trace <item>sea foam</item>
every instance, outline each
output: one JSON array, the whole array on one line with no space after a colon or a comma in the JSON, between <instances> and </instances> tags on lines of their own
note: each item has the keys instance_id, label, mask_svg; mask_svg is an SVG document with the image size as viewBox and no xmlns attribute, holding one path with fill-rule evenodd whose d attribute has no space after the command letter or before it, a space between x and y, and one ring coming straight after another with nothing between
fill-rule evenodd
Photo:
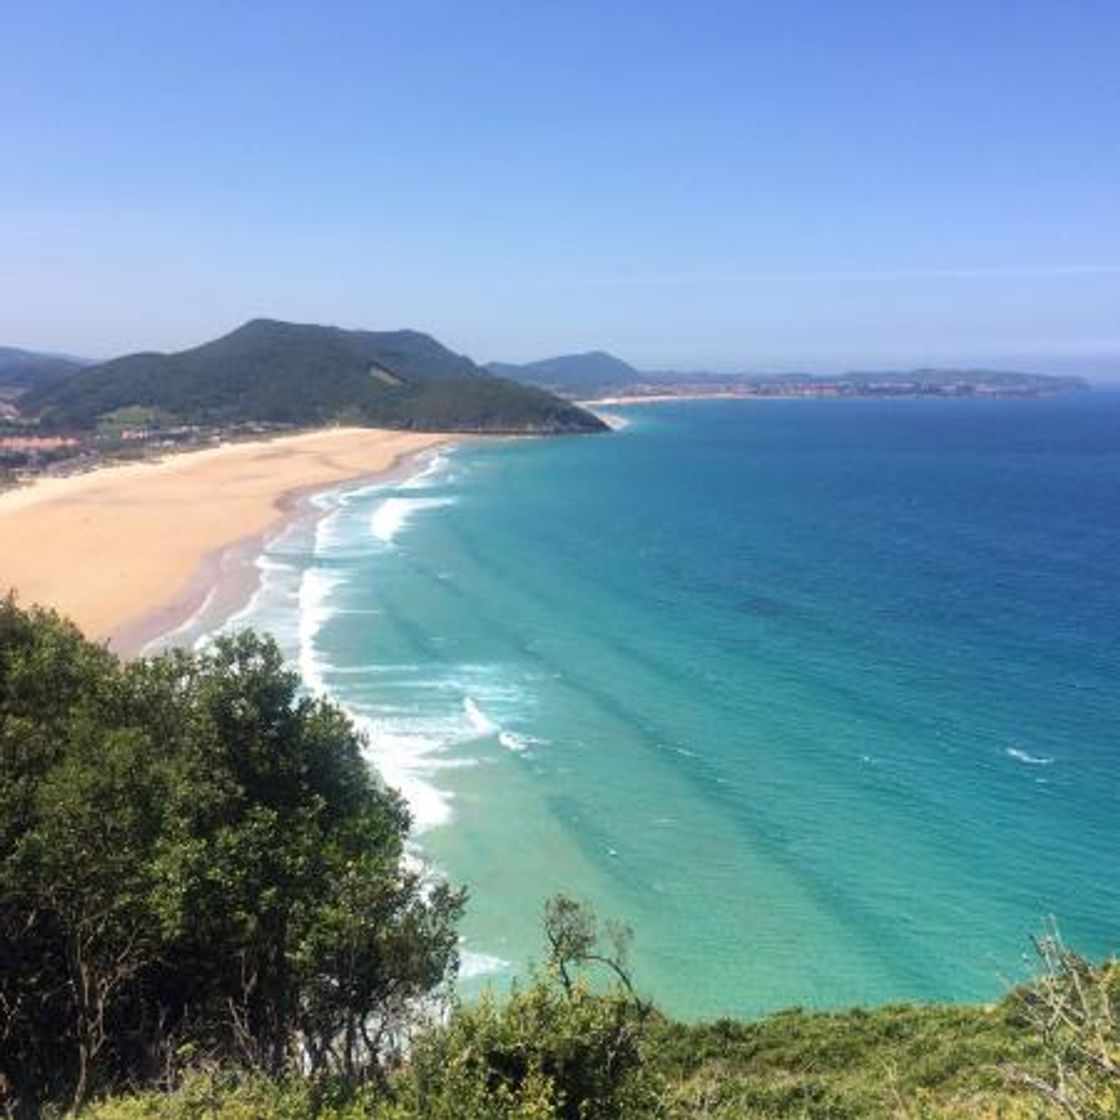
<instances>
[{"instance_id":1,"label":"sea foam","mask_svg":"<svg viewBox=\"0 0 1120 1120\"><path fill-rule=\"evenodd\" d=\"M364 757L385 783L400 792L411 812L413 836L420 836L453 820L453 796L440 779L441 773L478 762L469 754L477 741L490 738L509 751L522 751L531 739L503 726L506 719L522 708L524 692L501 665L459 663L453 666L421 660L375 660L368 655L356 660L335 653L330 623L344 614L380 614L367 599L356 598L349 580L380 551L370 541L392 546L417 513L452 505L455 499L436 490L448 482L449 459L437 455L415 476L403 483L368 483L321 493L310 500L318 516L311 525L305 520L271 540L257 559L258 586L250 601L222 629L248 624L274 633L309 693L329 695L348 715L365 738ZM508 969L508 963L493 955L465 952L463 975L482 975ZM339 625L339 641L347 641L347 626Z\"/></svg>"},{"instance_id":2,"label":"sea foam","mask_svg":"<svg viewBox=\"0 0 1120 1120\"><path fill-rule=\"evenodd\" d=\"M338 577L318 567L312 566L303 573L299 590L298 658L299 672L305 686L314 693L327 692L324 675L325 664L320 655L317 644L320 631L331 616L329 598L338 581Z\"/></svg>"},{"instance_id":3,"label":"sea foam","mask_svg":"<svg viewBox=\"0 0 1120 1120\"><path fill-rule=\"evenodd\" d=\"M472 729L482 736L496 735L501 729L479 706L474 697L466 696L462 705L464 714Z\"/></svg>"},{"instance_id":4,"label":"sea foam","mask_svg":"<svg viewBox=\"0 0 1120 1120\"><path fill-rule=\"evenodd\" d=\"M1014 759L1027 765L1038 766L1046 766L1051 765L1056 761L1053 758L1044 756L1036 756L1018 748L1010 747L1005 750L1006 755Z\"/></svg>"},{"instance_id":5,"label":"sea foam","mask_svg":"<svg viewBox=\"0 0 1120 1120\"><path fill-rule=\"evenodd\" d=\"M509 961L495 955L469 950L461 950L460 957L459 979L470 980L484 976L497 974L507 971L511 966Z\"/></svg>"},{"instance_id":6,"label":"sea foam","mask_svg":"<svg viewBox=\"0 0 1120 1120\"><path fill-rule=\"evenodd\" d=\"M452 794L434 784L435 771L456 764L441 756L457 730L453 722L421 717L408 722L386 717L377 711L343 704L367 739L365 756L387 785L397 790L408 804L412 817L412 830L414 836L448 823L452 818Z\"/></svg>"},{"instance_id":7,"label":"sea foam","mask_svg":"<svg viewBox=\"0 0 1120 1120\"><path fill-rule=\"evenodd\" d=\"M451 498L390 496L384 499L372 513L369 523L370 531L375 538L386 544L392 544L414 514L420 510L444 507L453 503Z\"/></svg>"}]
</instances>

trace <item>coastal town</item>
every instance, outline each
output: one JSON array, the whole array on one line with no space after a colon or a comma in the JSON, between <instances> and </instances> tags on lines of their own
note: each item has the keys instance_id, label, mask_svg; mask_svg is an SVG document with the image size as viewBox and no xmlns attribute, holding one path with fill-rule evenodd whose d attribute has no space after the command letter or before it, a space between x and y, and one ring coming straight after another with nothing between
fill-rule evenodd
<instances>
[{"instance_id":1,"label":"coastal town","mask_svg":"<svg viewBox=\"0 0 1120 1120\"><path fill-rule=\"evenodd\" d=\"M75 432L64 434L38 433L34 425L19 424L0 421L0 490L42 477L66 477L115 463L127 463L159 458L170 453L198 450L228 442L259 439L296 431L295 425L252 423L223 426L181 425L124 428L118 431Z\"/></svg>"}]
</instances>

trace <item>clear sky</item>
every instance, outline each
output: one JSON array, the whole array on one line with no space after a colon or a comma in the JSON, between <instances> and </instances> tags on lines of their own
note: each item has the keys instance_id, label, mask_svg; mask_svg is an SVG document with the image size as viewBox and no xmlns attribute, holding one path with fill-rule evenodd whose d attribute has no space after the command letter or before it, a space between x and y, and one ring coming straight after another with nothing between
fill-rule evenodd
<instances>
[{"instance_id":1,"label":"clear sky","mask_svg":"<svg viewBox=\"0 0 1120 1120\"><path fill-rule=\"evenodd\" d=\"M524 360L577 349L606 348L644 367L818 370L959 363L1120 375L1120 4L1115 0L937 0L783 0L779 2L425 2L7 2L0 27L0 342L104 357L125 350L190 346L258 315L349 326L422 328L478 359Z\"/></svg>"}]
</instances>

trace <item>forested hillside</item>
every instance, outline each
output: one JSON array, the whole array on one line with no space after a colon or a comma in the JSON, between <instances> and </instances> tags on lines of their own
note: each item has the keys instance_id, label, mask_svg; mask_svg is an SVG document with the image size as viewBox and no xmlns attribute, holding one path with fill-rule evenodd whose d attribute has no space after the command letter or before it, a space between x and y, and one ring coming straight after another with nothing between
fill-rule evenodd
<instances>
[{"instance_id":1,"label":"forested hillside","mask_svg":"<svg viewBox=\"0 0 1120 1120\"><path fill-rule=\"evenodd\" d=\"M47 386L59 381L78 371L85 364L74 359L50 354L44 354L11 347L0 347L0 399L17 396L29 390Z\"/></svg>"},{"instance_id":2,"label":"forested hillside","mask_svg":"<svg viewBox=\"0 0 1120 1120\"><path fill-rule=\"evenodd\" d=\"M554 433L602 430L603 424L592 415L541 390L493 376L426 335L410 331L374 332L255 319L218 340L178 353L138 353L93 366L58 384L41 387L24 395L20 410L55 426L87 430L101 417L132 406L150 409L177 423L214 425L254 422L306 425L342 422L421 430Z\"/></svg>"}]
</instances>

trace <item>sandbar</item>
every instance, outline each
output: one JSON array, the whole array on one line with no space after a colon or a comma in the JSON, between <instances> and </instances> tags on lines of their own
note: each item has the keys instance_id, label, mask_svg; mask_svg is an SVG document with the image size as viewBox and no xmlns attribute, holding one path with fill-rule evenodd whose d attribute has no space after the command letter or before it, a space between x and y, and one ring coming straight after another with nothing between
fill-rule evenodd
<instances>
[{"instance_id":1,"label":"sandbar","mask_svg":"<svg viewBox=\"0 0 1120 1120\"><path fill-rule=\"evenodd\" d=\"M14 589L22 605L40 604L56 609L76 622L86 635L127 654L155 633L176 624L219 569L214 558L241 543L260 541L281 524L299 494L390 471L399 464L455 437L445 435L357 428L334 428L171 455L158 461L108 466L68 478L45 478L0 494L0 595Z\"/></svg>"}]
</instances>

